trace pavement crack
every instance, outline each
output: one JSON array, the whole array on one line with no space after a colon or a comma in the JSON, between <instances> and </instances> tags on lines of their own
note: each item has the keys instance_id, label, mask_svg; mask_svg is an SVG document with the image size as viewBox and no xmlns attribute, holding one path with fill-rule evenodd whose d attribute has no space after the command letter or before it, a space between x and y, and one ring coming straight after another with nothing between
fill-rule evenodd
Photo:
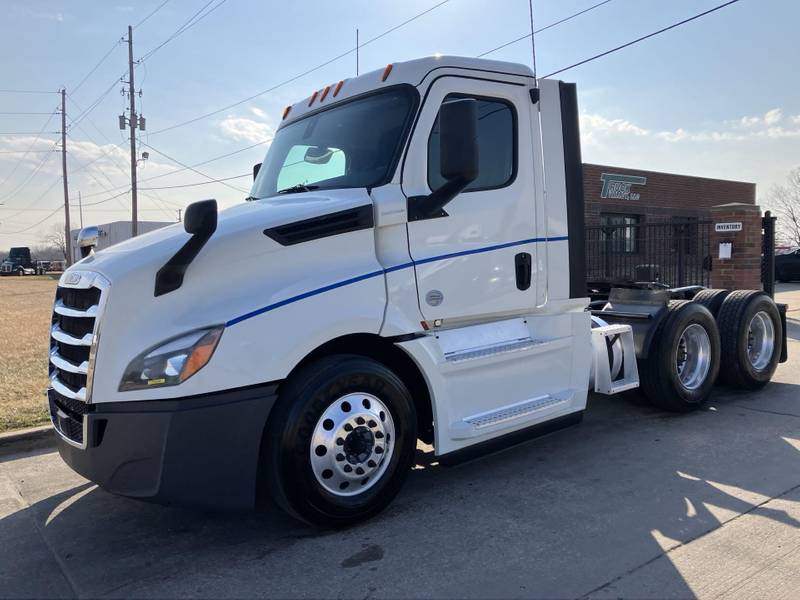
<instances>
[{"instance_id":1,"label":"pavement crack","mask_svg":"<svg viewBox=\"0 0 800 600\"><path fill-rule=\"evenodd\" d=\"M782 412L765 409L751 407L736 403L732 405L746 410L782 416L786 416L791 417L800 418L800 415L796 414Z\"/></svg>"},{"instance_id":2,"label":"pavement crack","mask_svg":"<svg viewBox=\"0 0 800 600\"><path fill-rule=\"evenodd\" d=\"M36 512L32 505L27 501L14 481L4 470L4 465L0 462L0 474L7 479L16 495L21 506L21 510L27 511L28 515L45 546L51 554L63 577L70 589L72 597L77 598L79 597L76 584L72 579L67 570L67 566L47 537L37 518Z\"/></svg>"},{"instance_id":3,"label":"pavement crack","mask_svg":"<svg viewBox=\"0 0 800 600\"><path fill-rule=\"evenodd\" d=\"M661 552L642 563L617 576L603 584L591 590L580 596L581 599L589 598L592 595L616 583L626 577L646 567L665 556L682 547L690 544L710 534L759 509L768 503L781 498L799 489L800 489L800 483L786 490L775 496L768 498L733 517L725 521L720 522L717 526L711 528L683 542L678 543Z\"/></svg>"}]
</instances>

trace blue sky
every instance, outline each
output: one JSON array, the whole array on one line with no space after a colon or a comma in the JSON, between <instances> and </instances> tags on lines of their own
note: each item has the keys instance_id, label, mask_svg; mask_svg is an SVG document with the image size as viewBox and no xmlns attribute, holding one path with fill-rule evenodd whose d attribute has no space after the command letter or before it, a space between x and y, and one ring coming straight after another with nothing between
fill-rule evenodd
<instances>
[{"instance_id":1,"label":"blue sky","mask_svg":"<svg viewBox=\"0 0 800 600\"><path fill-rule=\"evenodd\" d=\"M800 51L795 25L800 21L800 3L784 0L742 0L736 4L660 36L559 75L578 84L584 161L757 182L760 198L800 162L800 82L793 73ZM263 96L195 123L158 134L154 132L246 98L353 48L357 26L363 42L435 5L441 0L289 2L229 0L143 62L135 72L148 129L141 141L189 166L269 138L284 106L329 83L355 74L355 58L352 54ZM0 88L46 90L67 86L70 120L99 98L127 68L127 48L120 44L79 89L71 91L125 32L163 0L5 0L0 30ZM474 56L529 32L527 0L452 0L360 50L361 72L393 62L438 53ZM606 4L537 36L537 64L542 75L714 6L722 0L612 0ZM10 154L31 147L35 135L0 135L0 183L0 247L36 244L63 219L61 212L35 226L62 202L59 154ZM80 190L87 205L124 192L128 176L128 142L116 123L125 102L118 85L69 133L70 191L74 203ZM218 183L203 186L141 191L142 220L175 220L176 209L200 198L216 197L224 207L240 201L247 194ZM137 59L166 39L209 0L172 0L134 32L134 55ZM150 158L140 171L140 179L162 176L141 188L181 185L207 181L203 175L185 170L168 176L178 165L149 147ZM205 175L220 178L244 174L264 156L264 145L196 168ZM0 112L51 112L59 102L57 94L0 94ZM539 28L595 4L598 0L534 0L536 24ZM130 198L125 194L84 210L84 224L128 219ZM0 133L40 131L48 115L0 115ZM527 39L490 55L496 59L530 63L530 45ZM51 148L58 136L46 135L33 149ZM228 184L247 190L248 178L229 180ZM45 131L58 130L57 114Z\"/></svg>"}]
</instances>

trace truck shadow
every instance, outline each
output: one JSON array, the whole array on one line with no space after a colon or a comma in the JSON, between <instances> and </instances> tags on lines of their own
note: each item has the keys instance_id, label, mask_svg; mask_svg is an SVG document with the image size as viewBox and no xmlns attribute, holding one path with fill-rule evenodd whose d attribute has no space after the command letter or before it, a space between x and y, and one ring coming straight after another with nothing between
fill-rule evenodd
<instances>
[{"instance_id":1,"label":"truck shadow","mask_svg":"<svg viewBox=\"0 0 800 600\"><path fill-rule=\"evenodd\" d=\"M774 383L756 394L717 393L705 410L686 415L671 415L622 399L592 396L582 425L452 468L445 468L424 448L401 494L385 512L369 522L344 531L324 531L298 523L275 508L256 514L215 513L152 505L111 495L74 477L65 479L64 490L35 501L38 487L29 481L43 462L59 459L40 450L17 460L31 462L21 472L30 485L14 480L27 502L0 520L0 551L0 588L5 596L83 595L88 596L321 597L342 596L441 597L544 597L616 596L694 597L692 584L670 558L669 550L696 539L741 514L757 510L758 516L798 529L800 524L792 515L764 503L800 486L800 385ZM658 569L658 587L644 586L637 578L653 567Z\"/></svg>"}]
</instances>

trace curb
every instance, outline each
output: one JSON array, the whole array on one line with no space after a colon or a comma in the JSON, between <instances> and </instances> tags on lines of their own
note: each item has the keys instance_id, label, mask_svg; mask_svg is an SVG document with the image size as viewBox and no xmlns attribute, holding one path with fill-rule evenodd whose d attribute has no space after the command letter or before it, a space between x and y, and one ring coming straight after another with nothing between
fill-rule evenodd
<instances>
[{"instance_id":1,"label":"curb","mask_svg":"<svg viewBox=\"0 0 800 600\"><path fill-rule=\"evenodd\" d=\"M56 439L54 433L52 425L44 425L0 434L0 456L5 456L28 450L52 446L55 446Z\"/></svg>"}]
</instances>

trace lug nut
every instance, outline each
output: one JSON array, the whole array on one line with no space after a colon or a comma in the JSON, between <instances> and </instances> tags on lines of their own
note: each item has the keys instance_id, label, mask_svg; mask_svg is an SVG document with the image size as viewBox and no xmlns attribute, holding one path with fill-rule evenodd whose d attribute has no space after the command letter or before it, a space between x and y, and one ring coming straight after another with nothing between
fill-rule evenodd
<instances>
[{"instance_id":1,"label":"lug nut","mask_svg":"<svg viewBox=\"0 0 800 600\"><path fill-rule=\"evenodd\" d=\"M364 473L364 469L361 467L357 467L355 471L357 475L363 475Z\"/></svg>"},{"instance_id":2,"label":"lug nut","mask_svg":"<svg viewBox=\"0 0 800 600\"><path fill-rule=\"evenodd\" d=\"M380 431L379 431L374 434L376 439L382 439L384 436L384 434Z\"/></svg>"},{"instance_id":3,"label":"lug nut","mask_svg":"<svg viewBox=\"0 0 800 600\"><path fill-rule=\"evenodd\" d=\"M373 428L377 426L377 424L373 419L369 420L368 424L370 428Z\"/></svg>"},{"instance_id":4,"label":"lug nut","mask_svg":"<svg viewBox=\"0 0 800 600\"><path fill-rule=\"evenodd\" d=\"M367 463L367 465L371 468L372 468L376 467L377 463L374 460L370 459Z\"/></svg>"},{"instance_id":5,"label":"lug nut","mask_svg":"<svg viewBox=\"0 0 800 600\"><path fill-rule=\"evenodd\" d=\"M352 425L351 425L348 423L344 425L344 430L348 432L352 431L353 429Z\"/></svg>"},{"instance_id":6,"label":"lug nut","mask_svg":"<svg viewBox=\"0 0 800 600\"><path fill-rule=\"evenodd\" d=\"M353 470L351 466L349 464L344 466L343 470L348 473L352 471Z\"/></svg>"},{"instance_id":7,"label":"lug nut","mask_svg":"<svg viewBox=\"0 0 800 600\"><path fill-rule=\"evenodd\" d=\"M339 453L335 456L336 460L340 462L344 460L345 458L345 456L343 454Z\"/></svg>"},{"instance_id":8,"label":"lug nut","mask_svg":"<svg viewBox=\"0 0 800 600\"><path fill-rule=\"evenodd\" d=\"M376 454L382 454L383 452L383 448L379 446L376 446L374 450Z\"/></svg>"},{"instance_id":9,"label":"lug nut","mask_svg":"<svg viewBox=\"0 0 800 600\"><path fill-rule=\"evenodd\" d=\"M362 417L360 416L356 418L356 422L358 425L362 425L365 423L365 419Z\"/></svg>"}]
</instances>

